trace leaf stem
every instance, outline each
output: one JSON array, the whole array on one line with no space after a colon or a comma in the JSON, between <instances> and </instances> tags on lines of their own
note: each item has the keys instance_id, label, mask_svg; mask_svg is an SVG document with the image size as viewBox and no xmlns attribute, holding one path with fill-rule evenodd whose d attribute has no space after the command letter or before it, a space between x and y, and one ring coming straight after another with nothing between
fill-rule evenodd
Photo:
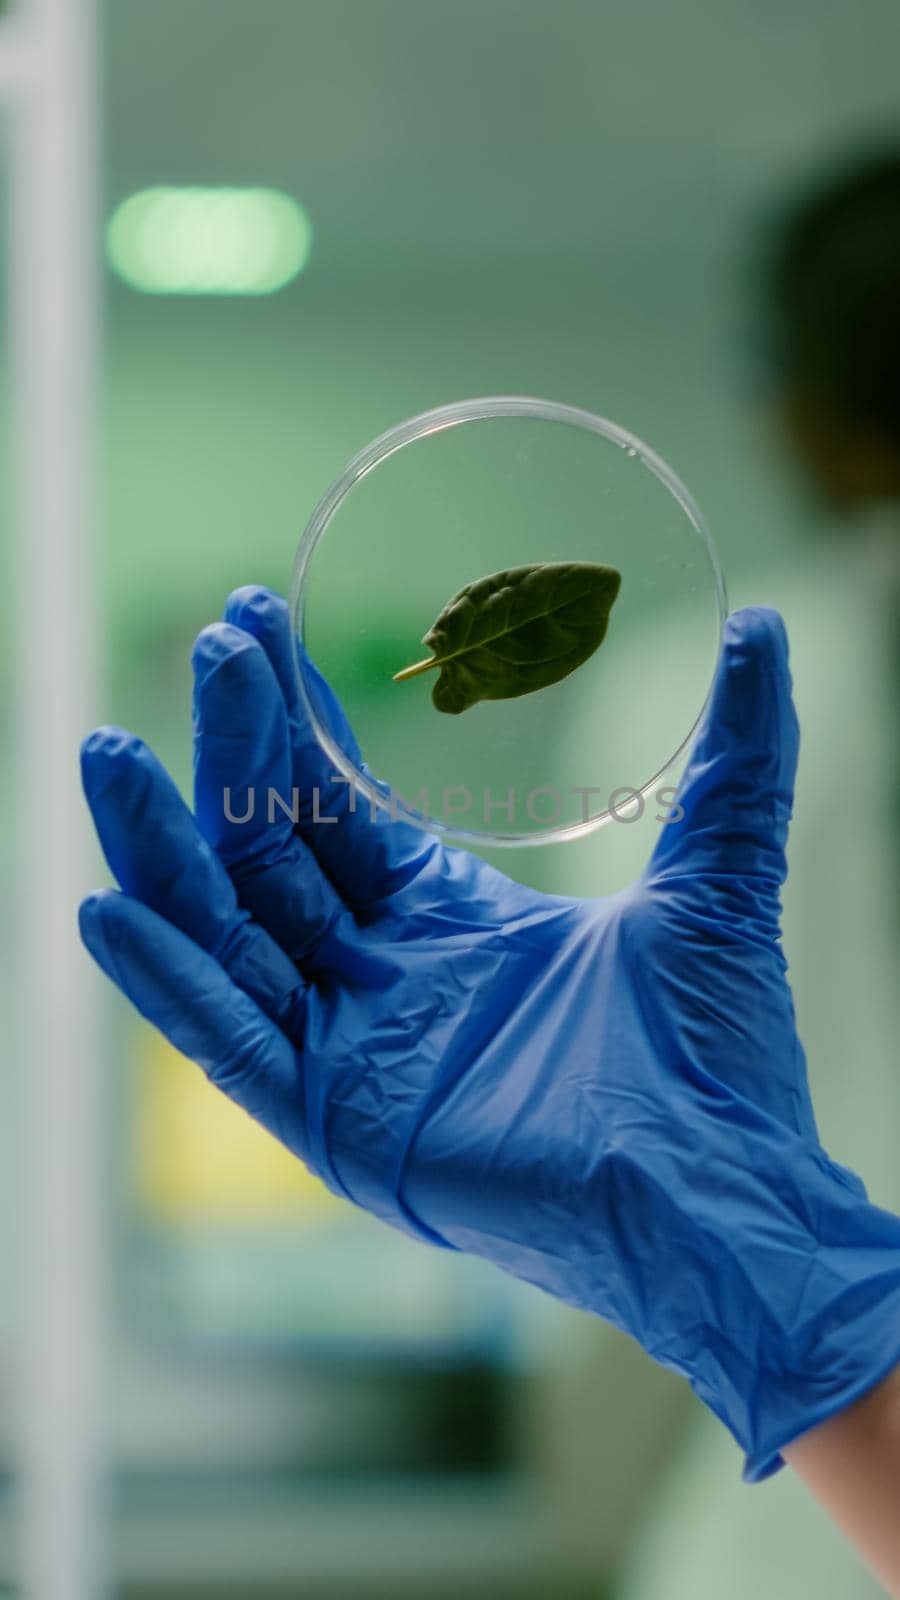
<instances>
[{"instance_id":1,"label":"leaf stem","mask_svg":"<svg viewBox=\"0 0 900 1600\"><path fill-rule=\"evenodd\" d=\"M422 660L405 668L393 675L392 681L399 682L421 674L440 665L438 657L431 657Z\"/></svg>"}]
</instances>

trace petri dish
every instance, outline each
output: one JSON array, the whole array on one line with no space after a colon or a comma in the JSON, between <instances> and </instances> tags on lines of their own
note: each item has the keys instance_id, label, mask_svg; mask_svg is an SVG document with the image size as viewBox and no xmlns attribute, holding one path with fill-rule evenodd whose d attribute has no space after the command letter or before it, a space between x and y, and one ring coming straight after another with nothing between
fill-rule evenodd
<instances>
[{"instance_id":1,"label":"petri dish","mask_svg":"<svg viewBox=\"0 0 900 1600\"><path fill-rule=\"evenodd\" d=\"M644 442L614 422L581 409L532 397L493 396L447 404L398 424L356 454L313 510L295 558L290 601L299 689L317 739L339 777L349 781L377 821L401 818L469 847L558 845L669 802L663 781L690 744L710 691L726 610L725 587L714 543L696 502L671 468ZM602 643L584 663L561 680L515 698L481 700L456 716L434 708L434 671L396 682L395 673L427 655L421 639L445 606L464 587L491 574L538 563L598 563L618 570L622 582ZM363 752L361 765L335 742L312 661L340 699Z\"/></svg>"}]
</instances>

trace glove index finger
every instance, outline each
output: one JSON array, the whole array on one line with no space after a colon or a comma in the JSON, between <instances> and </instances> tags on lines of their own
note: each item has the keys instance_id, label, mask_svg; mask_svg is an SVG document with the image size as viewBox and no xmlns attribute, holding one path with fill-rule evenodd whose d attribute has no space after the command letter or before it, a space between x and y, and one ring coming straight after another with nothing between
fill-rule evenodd
<instances>
[{"instance_id":1,"label":"glove index finger","mask_svg":"<svg viewBox=\"0 0 900 1600\"><path fill-rule=\"evenodd\" d=\"M726 621L721 652L711 696L678 795L683 817L664 826L649 868L652 876L700 872L767 880L778 889L786 873L785 851L792 808L800 732L793 703L786 630L779 614L770 608L752 607L733 613Z\"/></svg>"},{"instance_id":2,"label":"glove index finger","mask_svg":"<svg viewBox=\"0 0 900 1600\"><path fill-rule=\"evenodd\" d=\"M298 687L295 647L287 604L282 598L263 588L250 586L234 591L225 605L226 622L250 635L262 648L280 688L289 723L292 779L297 801L298 831L347 905L359 912L403 887L438 846L433 836L378 807L374 815L369 801L359 794L349 778L335 772L335 764L320 743ZM359 747L345 713L333 689L304 652L303 671L320 720L353 768L363 765Z\"/></svg>"},{"instance_id":3,"label":"glove index finger","mask_svg":"<svg viewBox=\"0 0 900 1600\"><path fill-rule=\"evenodd\" d=\"M251 635L264 649L280 688L289 717L295 717L299 708L299 698L288 607L284 599L263 585L245 585L232 592L226 601L223 616L225 622Z\"/></svg>"},{"instance_id":4,"label":"glove index finger","mask_svg":"<svg viewBox=\"0 0 900 1600\"><path fill-rule=\"evenodd\" d=\"M195 805L203 832L228 866L270 847L268 815L274 806L273 795L291 812L291 760L288 722L283 695L266 653L249 633L229 623L213 623L200 633L193 646L194 692L193 700ZM284 823L284 812L278 811L279 822Z\"/></svg>"},{"instance_id":5,"label":"glove index finger","mask_svg":"<svg viewBox=\"0 0 900 1600\"><path fill-rule=\"evenodd\" d=\"M346 909L334 884L296 825L305 801L292 773L292 756L286 708L270 659L253 636L229 623L216 623L202 632L195 645L195 799L201 829L228 870L241 903L297 965L307 966Z\"/></svg>"},{"instance_id":6,"label":"glove index finger","mask_svg":"<svg viewBox=\"0 0 900 1600\"><path fill-rule=\"evenodd\" d=\"M309 779L325 791L332 782L333 764L316 739L300 691L298 680L298 657L302 659L308 694L312 694L317 714L338 747L355 766L362 760L357 741L344 711L333 691L301 645L295 644L287 603L272 591L258 586L245 586L229 595L224 612L225 621L251 635L263 647L280 688L295 739L307 749L305 765Z\"/></svg>"}]
</instances>

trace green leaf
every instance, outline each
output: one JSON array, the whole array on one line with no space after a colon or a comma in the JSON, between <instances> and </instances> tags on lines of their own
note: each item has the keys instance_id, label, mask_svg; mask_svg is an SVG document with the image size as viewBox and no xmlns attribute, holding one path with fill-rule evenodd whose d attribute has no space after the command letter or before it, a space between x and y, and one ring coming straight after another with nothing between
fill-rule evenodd
<instances>
[{"instance_id":1,"label":"green leaf","mask_svg":"<svg viewBox=\"0 0 900 1600\"><path fill-rule=\"evenodd\" d=\"M431 697L437 710L457 715L482 700L510 699L534 692L567 677L596 651L606 634L610 611L621 586L621 575L612 567L584 562L533 564L495 573L466 586L449 601L422 640L435 654L393 675L398 682L433 669L441 671Z\"/></svg>"}]
</instances>

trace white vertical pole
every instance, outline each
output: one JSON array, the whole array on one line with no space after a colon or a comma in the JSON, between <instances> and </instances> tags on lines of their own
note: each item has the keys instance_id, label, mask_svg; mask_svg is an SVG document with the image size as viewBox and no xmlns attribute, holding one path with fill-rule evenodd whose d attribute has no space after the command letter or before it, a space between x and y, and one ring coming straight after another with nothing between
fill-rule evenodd
<instances>
[{"instance_id":1,"label":"white vertical pole","mask_svg":"<svg viewBox=\"0 0 900 1600\"><path fill-rule=\"evenodd\" d=\"M28 57L12 116L11 324L15 442L15 552L19 818L19 896L24 1127L22 1217L26 1266L26 1344L22 1400L21 1589L29 1600L95 1600L104 1593L102 1461L98 1374L104 1321L100 1045L96 983L76 938L76 908L93 855L77 778L78 740L95 719L98 622L93 554L95 518L93 489L95 378L98 325L98 140L95 0L25 0L18 18Z\"/></svg>"}]
</instances>

